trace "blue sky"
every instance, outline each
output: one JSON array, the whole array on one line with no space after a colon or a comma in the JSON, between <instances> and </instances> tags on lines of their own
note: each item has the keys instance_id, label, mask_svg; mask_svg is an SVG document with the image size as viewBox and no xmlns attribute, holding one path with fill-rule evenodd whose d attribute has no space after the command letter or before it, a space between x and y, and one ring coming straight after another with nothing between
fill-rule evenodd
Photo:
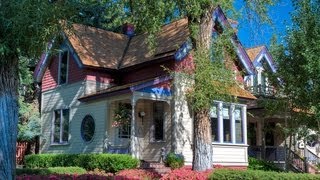
<instances>
[{"instance_id":1,"label":"blue sky","mask_svg":"<svg viewBox=\"0 0 320 180\"><path fill-rule=\"evenodd\" d=\"M290 19L290 14L293 10L292 3L291 5L291 0L280 0L275 6L269 7L269 15L272 21L273 21L273 25L263 25L249 22L243 17L239 19L239 26L238 37L242 43L246 48L256 46L263 44L269 45L272 34L277 34L280 43L282 39L281 37L286 34L285 33L286 28L291 26L292 23ZM237 9L241 8L242 4L238 2L235 4Z\"/></svg>"}]
</instances>

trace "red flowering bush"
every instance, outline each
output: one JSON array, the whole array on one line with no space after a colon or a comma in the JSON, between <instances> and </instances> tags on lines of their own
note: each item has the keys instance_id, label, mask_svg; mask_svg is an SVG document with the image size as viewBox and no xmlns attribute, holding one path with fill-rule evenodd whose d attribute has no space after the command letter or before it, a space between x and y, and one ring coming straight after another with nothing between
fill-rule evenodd
<instances>
[{"instance_id":1,"label":"red flowering bush","mask_svg":"<svg viewBox=\"0 0 320 180\"><path fill-rule=\"evenodd\" d=\"M128 170L123 170L116 174L118 175L115 176L115 180L141 180L139 179L147 180L160 179L161 177L161 175L155 172L148 171L143 169L126 169Z\"/></svg>"},{"instance_id":2,"label":"red flowering bush","mask_svg":"<svg viewBox=\"0 0 320 180\"><path fill-rule=\"evenodd\" d=\"M215 168L213 169L224 169L225 167L223 165L219 164L215 164L213 167Z\"/></svg>"},{"instance_id":3,"label":"red flowering bush","mask_svg":"<svg viewBox=\"0 0 320 180\"><path fill-rule=\"evenodd\" d=\"M211 170L209 170L202 172L193 171L191 168L192 167L183 167L179 169L176 169L165 175L160 179L163 180L203 180L208 179L209 174L213 171Z\"/></svg>"},{"instance_id":4,"label":"red flowering bush","mask_svg":"<svg viewBox=\"0 0 320 180\"><path fill-rule=\"evenodd\" d=\"M60 175L24 175L18 176L17 175L16 180L104 180L113 179L113 177L111 176L105 176L89 174L77 175L76 174L72 175L62 174L58 174Z\"/></svg>"}]
</instances>

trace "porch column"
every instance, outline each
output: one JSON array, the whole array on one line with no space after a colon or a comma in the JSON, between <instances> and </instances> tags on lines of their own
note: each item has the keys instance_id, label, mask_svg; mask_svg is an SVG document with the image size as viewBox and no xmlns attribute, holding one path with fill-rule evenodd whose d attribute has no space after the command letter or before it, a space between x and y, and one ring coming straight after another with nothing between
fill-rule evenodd
<instances>
[{"instance_id":1,"label":"porch column","mask_svg":"<svg viewBox=\"0 0 320 180\"><path fill-rule=\"evenodd\" d=\"M131 99L132 113L131 124L131 128L130 145L130 151L132 156L139 159L140 155L139 157L138 144L138 139L136 135L136 129L135 112L135 108L137 99L133 95Z\"/></svg>"},{"instance_id":2,"label":"porch column","mask_svg":"<svg viewBox=\"0 0 320 180\"><path fill-rule=\"evenodd\" d=\"M236 142L236 137L235 130L236 132L235 123L235 114L234 116L235 109L235 105L233 104L231 104L230 109L230 113L229 113L231 124L231 140L232 144L235 144ZM246 139L246 136L245 137Z\"/></svg>"},{"instance_id":3,"label":"porch column","mask_svg":"<svg viewBox=\"0 0 320 180\"><path fill-rule=\"evenodd\" d=\"M246 106L242 106L242 115L243 125L242 123L243 134L244 144L247 145L247 108Z\"/></svg>"},{"instance_id":4,"label":"porch column","mask_svg":"<svg viewBox=\"0 0 320 180\"><path fill-rule=\"evenodd\" d=\"M224 139L223 138L223 104L224 103L220 102L218 104L218 113L217 111L218 115L217 113L218 121L218 132L219 136L218 137L218 141L221 143L223 143Z\"/></svg>"}]
</instances>

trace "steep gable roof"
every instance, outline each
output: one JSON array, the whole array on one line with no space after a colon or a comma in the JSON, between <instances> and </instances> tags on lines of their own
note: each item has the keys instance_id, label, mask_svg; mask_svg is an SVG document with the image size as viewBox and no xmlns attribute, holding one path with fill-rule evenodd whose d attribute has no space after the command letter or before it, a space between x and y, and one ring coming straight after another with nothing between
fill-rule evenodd
<instances>
[{"instance_id":1,"label":"steep gable roof","mask_svg":"<svg viewBox=\"0 0 320 180\"><path fill-rule=\"evenodd\" d=\"M186 41L189 35L188 26L187 28L188 22L186 18L184 18L164 26L163 27L156 37L156 42L157 44L154 55L148 46L147 42L148 34L143 34L135 36L130 39L126 35L86 26L78 24L74 24L73 27L75 32L71 35L68 36L70 43L77 53L80 59L84 65L89 66L112 69L119 69L124 68L152 60L171 55Z\"/></svg>"},{"instance_id":2,"label":"steep gable roof","mask_svg":"<svg viewBox=\"0 0 320 180\"><path fill-rule=\"evenodd\" d=\"M259 46L251 48L246 49L247 53L249 56L254 66L255 67L262 66L262 63L264 59L267 63L272 72L275 73L276 71L276 66L272 57L272 56L266 46L262 45L263 46Z\"/></svg>"},{"instance_id":3,"label":"steep gable roof","mask_svg":"<svg viewBox=\"0 0 320 180\"><path fill-rule=\"evenodd\" d=\"M67 35L71 45L77 53L83 65L97 67L112 69L117 69L127 45L129 41L129 39L126 35L100 29L83 25L77 24L73 24L74 31L71 35Z\"/></svg>"},{"instance_id":4,"label":"steep gable roof","mask_svg":"<svg viewBox=\"0 0 320 180\"><path fill-rule=\"evenodd\" d=\"M138 35L133 37L130 41L127 52L125 54L123 61L118 68L125 68L137 64L143 63L151 60L173 55L177 49L178 50L183 43L187 41L189 36L188 23L187 17L182 19L178 20L169 24L165 25L157 35L155 40L156 46L153 54L148 46L147 41L147 34Z\"/></svg>"},{"instance_id":5,"label":"steep gable roof","mask_svg":"<svg viewBox=\"0 0 320 180\"><path fill-rule=\"evenodd\" d=\"M263 48L265 46L256 46L258 47L247 48L246 51L251 61L254 61L257 56Z\"/></svg>"},{"instance_id":6,"label":"steep gable roof","mask_svg":"<svg viewBox=\"0 0 320 180\"><path fill-rule=\"evenodd\" d=\"M240 60L240 62L243 66L247 74L254 74L254 67L251 62L249 57L238 38L236 34L234 32L234 36L231 40L236 50L236 52ZM232 27L230 23L219 5L217 7L213 13L214 18L213 19L218 21L222 26L224 28L228 27Z\"/></svg>"}]
</instances>

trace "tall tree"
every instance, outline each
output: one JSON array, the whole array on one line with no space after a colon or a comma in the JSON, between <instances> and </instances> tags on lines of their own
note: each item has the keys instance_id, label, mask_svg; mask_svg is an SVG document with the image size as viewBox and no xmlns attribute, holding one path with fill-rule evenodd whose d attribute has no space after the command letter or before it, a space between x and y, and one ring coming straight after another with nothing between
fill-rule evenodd
<instances>
[{"instance_id":1,"label":"tall tree","mask_svg":"<svg viewBox=\"0 0 320 180\"><path fill-rule=\"evenodd\" d=\"M19 61L21 56L28 57L39 57L39 55L45 48L47 43L61 32L62 27L59 21L68 19L74 17L76 11L76 7L73 1L64 1L60 0L53 3L49 1L27 0L18 0L14 1L0 0L0 138L0 179L14 179L15 173L15 159L18 118L18 91L19 79L18 74Z\"/></svg>"},{"instance_id":2,"label":"tall tree","mask_svg":"<svg viewBox=\"0 0 320 180\"><path fill-rule=\"evenodd\" d=\"M281 90L286 97L290 106L290 110L292 112L292 117L296 124L299 124L302 136L307 136L306 129L310 128L319 131L320 127L320 101L318 97L320 96L320 43L320 0L292 0L294 8L294 11L291 16L294 25L288 30L283 43L280 45L275 45L273 53L274 57L278 60L278 73L276 76L281 78Z\"/></svg>"}]
</instances>

